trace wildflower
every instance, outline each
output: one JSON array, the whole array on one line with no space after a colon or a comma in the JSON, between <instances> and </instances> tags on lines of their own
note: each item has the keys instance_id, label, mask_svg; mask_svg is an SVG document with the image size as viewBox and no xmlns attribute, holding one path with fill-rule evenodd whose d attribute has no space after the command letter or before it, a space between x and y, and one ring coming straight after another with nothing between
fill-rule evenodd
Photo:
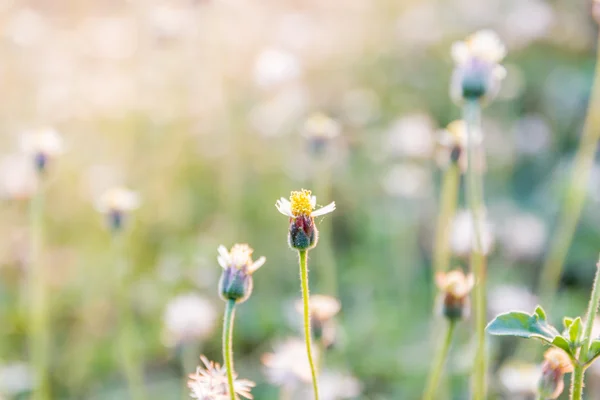
<instances>
[{"instance_id":1,"label":"wildflower","mask_svg":"<svg viewBox=\"0 0 600 400\"><path fill-rule=\"evenodd\" d=\"M423 165L412 162L404 162L391 166L390 168L382 178L381 184L384 191L391 196L409 199L422 199L428 197L432 190L432 179L431 170Z\"/></svg>"},{"instance_id":2,"label":"wildflower","mask_svg":"<svg viewBox=\"0 0 600 400\"><path fill-rule=\"evenodd\" d=\"M311 319L311 325L314 337L318 340L321 340L325 347L329 347L335 341L336 331L336 327L332 320L335 315L340 311L341 307L339 300L333 297L324 295L312 295L309 300L309 304ZM296 310L302 314L303 312L303 303L300 298L295 304Z\"/></svg>"},{"instance_id":3,"label":"wildflower","mask_svg":"<svg viewBox=\"0 0 600 400\"><path fill-rule=\"evenodd\" d=\"M266 260L264 256L255 261L252 260L253 249L246 244L235 244L229 252L222 244L218 249L218 262L224 268L219 284L219 294L224 301L233 300L237 303L242 303L247 300L251 294L253 287L253 283L252 274L262 266Z\"/></svg>"},{"instance_id":4,"label":"wildflower","mask_svg":"<svg viewBox=\"0 0 600 400\"><path fill-rule=\"evenodd\" d=\"M500 232L499 238L504 249L509 258L519 260L535 260L543 251L548 234L544 220L533 214L521 212L504 219Z\"/></svg>"},{"instance_id":5,"label":"wildflower","mask_svg":"<svg viewBox=\"0 0 600 400\"><path fill-rule=\"evenodd\" d=\"M37 191L38 183L36 173L29 160L21 155L10 155L0 159L0 198L17 199L15 200L28 199Z\"/></svg>"},{"instance_id":6,"label":"wildflower","mask_svg":"<svg viewBox=\"0 0 600 400\"><path fill-rule=\"evenodd\" d=\"M307 383L311 382L311 370L306 355L306 345L302 340L294 338L288 338L287 340L276 345L274 353L267 353L262 355L261 360L265 368L265 373L269 382L275 385L292 387L299 383ZM319 359L318 352L318 348L312 349L317 359Z\"/></svg>"},{"instance_id":7,"label":"wildflower","mask_svg":"<svg viewBox=\"0 0 600 400\"><path fill-rule=\"evenodd\" d=\"M384 147L384 152L394 156L410 157L416 159L429 159L433 153L434 147L434 139L435 127L433 119L429 114L423 113L416 113L397 119L386 132L383 143Z\"/></svg>"},{"instance_id":8,"label":"wildflower","mask_svg":"<svg viewBox=\"0 0 600 400\"><path fill-rule=\"evenodd\" d=\"M123 187L113 187L105 192L98 200L96 206L97 211L107 216L110 228L114 231L122 230L124 219L128 213L138 208L140 203L139 196L134 192Z\"/></svg>"},{"instance_id":9,"label":"wildflower","mask_svg":"<svg viewBox=\"0 0 600 400\"><path fill-rule=\"evenodd\" d=\"M226 369L218 364L208 360L205 356L201 356L200 358L204 366L199 366L194 374L189 375L188 387L191 389L191 397L200 400L225 400L230 399L227 382L227 373ZM236 394L246 399L254 399L250 391L256 384L248 379L237 379L237 375L234 374L234 387Z\"/></svg>"},{"instance_id":10,"label":"wildflower","mask_svg":"<svg viewBox=\"0 0 600 400\"><path fill-rule=\"evenodd\" d=\"M316 206L316 197L312 195L311 191L303 189L300 191L295 191L291 192L289 201L282 197L276 203L276 207L281 214L290 217L290 223L288 239L290 247L301 251L310 249L316 246L318 239L318 231L314 223L314 217L325 215L335 210L335 201L317 210L314 210Z\"/></svg>"},{"instance_id":11,"label":"wildflower","mask_svg":"<svg viewBox=\"0 0 600 400\"><path fill-rule=\"evenodd\" d=\"M333 139L339 136L341 132L341 125L335 120L322 113L316 113L312 115L305 121L302 132L304 136L308 139L311 150L316 154L321 154L325 149L328 142Z\"/></svg>"},{"instance_id":12,"label":"wildflower","mask_svg":"<svg viewBox=\"0 0 600 400\"><path fill-rule=\"evenodd\" d=\"M471 211L466 210L462 210L457 212L452 224L451 244L451 248L454 254L458 256L468 256L475 244L475 235ZM479 231L481 238L482 253L487 255L493 247L495 240L492 224L485 217L485 213L482 212L483 217L479 221Z\"/></svg>"},{"instance_id":13,"label":"wildflower","mask_svg":"<svg viewBox=\"0 0 600 400\"><path fill-rule=\"evenodd\" d=\"M39 130L25 133L21 138L21 142L20 142L22 150L33 158L35 168L40 174L46 170L48 162L62 154L64 150L61 136L53 129L49 128Z\"/></svg>"},{"instance_id":14,"label":"wildflower","mask_svg":"<svg viewBox=\"0 0 600 400\"><path fill-rule=\"evenodd\" d=\"M544 353L544 362L542 365L542 374L538 386L538 392L541 398L548 399L557 399L564 390L564 382L563 378L565 373L572 372L573 368L570 358L563 350L556 348L551 348Z\"/></svg>"},{"instance_id":15,"label":"wildflower","mask_svg":"<svg viewBox=\"0 0 600 400\"><path fill-rule=\"evenodd\" d=\"M472 274L465 275L462 270L457 269L446 273L442 272L438 272L435 277L437 285L441 292L442 306L441 310L443 315L451 320L467 318L470 312L470 302L468 296L474 285L474 278Z\"/></svg>"},{"instance_id":16,"label":"wildflower","mask_svg":"<svg viewBox=\"0 0 600 400\"><path fill-rule=\"evenodd\" d=\"M535 364L519 363L507 363L502 366L498 373L500 383L504 386L505 390L512 395L531 396L537 394L537 388L539 380L541 376L541 368Z\"/></svg>"},{"instance_id":17,"label":"wildflower","mask_svg":"<svg viewBox=\"0 0 600 400\"><path fill-rule=\"evenodd\" d=\"M463 120L456 120L447 125L446 129L440 131L438 141L438 150L436 154L436 161L441 168L445 168L452 164L457 165L464 174L468 167L467 152L466 152L468 144L466 125ZM482 141L482 137L480 132L473 132L472 145L476 146L480 145ZM476 167L482 171L485 166L485 160L483 153L479 153L481 159L477 160Z\"/></svg>"},{"instance_id":18,"label":"wildflower","mask_svg":"<svg viewBox=\"0 0 600 400\"><path fill-rule=\"evenodd\" d=\"M506 74L506 69L499 64L506 54L506 50L496 33L490 30L481 30L470 36L464 41L455 42L452 47L452 57L455 63L455 68L451 84L451 95L455 101L460 102L464 100L485 100L493 98L499 90L500 83Z\"/></svg>"},{"instance_id":19,"label":"wildflower","mask_svg":"<svg viewBox=\"0 0 600 400\"><path fill-rule=\"evenodd\" d=\"M330 400L353 399L358 398L362 392L362 385L354 376L337 371L325 370L319 376L321 390L320 397L321 400ZM309 398L309 394L307 392L304 398Z\"/></svg>"},{"instance_id":20,"label":"wildflower","mask_svg":"<svg viewBox=\"0 0 600 400\"><path fill-rule=\"evenodd\" d=\"M302 72L302 67L297 57L292 53L274 48L269 48L262 51L257 58L254 67L254 79L257 85L264 88L271 88L295 80L301 76Z\"/></svg>"},{"instance_id":21,"label":"wildflower","mask_svg":"<svg viewBox=\"0 0 600 400\"><path fill-rule=\"evenodd\" d=\"M519 309L534 309L539 303L539 299L524 286L504 285L490 287L488 298L488 313L491 315L497 315Z\"/></svg>"},{"instance_id":22,"label":"wildflower","mask_svg":"<svg viewBox=\"0 0 600 400\"><path fill-rule=\"evenodd\" d=\"M211 302L203 297L196 294L191 293L177 296L169 302L166 308L163 319L165 330L165 341L167 345L172 346L182 344L197 339L203 339L208 337L212 332L215 327L217 314Z\"/></svg>"}]
</instances>

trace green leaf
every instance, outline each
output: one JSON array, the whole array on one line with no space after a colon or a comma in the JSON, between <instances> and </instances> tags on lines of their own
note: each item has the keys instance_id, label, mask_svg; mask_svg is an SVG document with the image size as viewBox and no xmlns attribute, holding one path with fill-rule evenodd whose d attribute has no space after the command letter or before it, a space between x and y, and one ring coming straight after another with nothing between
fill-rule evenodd
<instances>
[{"instance_id":1,"label":"green leaf","mask_svg":"<svg viewBox=\"0 0 600 400\"><path fill-rule=\"evenodd\" d=\"M568 335L571 342L576 346L578 342L582 331L582 322L580 317L577 317L571 324L569 328L568 329Z\"/></svg>"},{"instance_id":2,"label":"green leaf","mask_svg":"<svg viewBox=\"0 0 600 400\"><path fill-rule=\"evenodd\" d=\"M499 315L494 320L490 322L486 328L489 334L503 336L513 336L525 338L536 338L546 342L551 345L555 337L559 336L559 332L551 325L546 322L546 315L543 309L538 306L532 315L522 312L515 311Z\"/></svg>"},{"instance_id":3,"label":"green leaf","mask_svg":"<svg viewBox=\"0 0 600 400\"><path fill-rule=\"evenodd\" d=\"M590 347L588 355L587 360L591 361L600 356L600 339L595 339L597 340L592 341Z\"/></svg>"},{"instance_id":4,"label":"green leaf","mask_svg":"<svg viewBox=\"0 0 600 400\"><path fill-rule=\"evenodd\" d=\"M572 347L572 343L562 336L559 335L554 338L551 344L555 346L556 347L560 348L569 354L573 356L574 356L573 350Z\"/></svg>"},{"instance_id":5,"label":"green leaf","mask_svg":"<svg viewBox=\"0 0 600 400\"><path fill-rule=\"evenodd\" d=\"M568 330L573 322L573 319L568 317L566 317L563 319L563 323L566 330L568 331Z\"/></svg>"}]
</instances>

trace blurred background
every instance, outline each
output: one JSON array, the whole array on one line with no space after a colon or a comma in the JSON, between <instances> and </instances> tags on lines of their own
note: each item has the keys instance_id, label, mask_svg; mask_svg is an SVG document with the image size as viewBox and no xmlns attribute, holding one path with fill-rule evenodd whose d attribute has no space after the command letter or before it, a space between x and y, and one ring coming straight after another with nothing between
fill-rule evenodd
<instances>
[{"instance_id":1,"label":"blurred background","mask_svg":"<svg viewBox=\"0 0 600 400\"><path fill-rule=\"evenodd\" d=\"M149 399L189 398L184 377L195 370L200 353L220 363L220 320L224 306L216 291L221 269L216 260L218 244L248 243L268 262L256 273L253 297L238 308L234 340L237 372L256 382L255 399L310 399L307 385L292 371L271 371L261 363L265 353L279 352L300 362L305 353L292 352L290 338L301 337L300 317L293 304L300 296L296 254L286 246L287 219L274 209L275 200L303 187L312 189L321 206L336 200L337 211L317 220L323 238L310 256L311 292L337 297L341 303L331 347L324 356L323 399L418 399L436 348L435 290L431 265L441 172L435 160L438 131L461 115L448 96L451 44L480 28L493 28L507 44L507 76L497 100L483 112L487 163L485 191L489 222L489 316L515 308L532 311L537 302L537 281L581 131L593 76L596 32L588 1L498 0L350 0L306 1L195 0L145 1L5 0L0 2L0 130L0 392L4 399L28 399L35 382L28 359L27 321L22 288L26 280L30 238L28 203L38 184L30 162L18 147L22 133L50 126L63 136L65 153L50 164L46 194L43 266L50 292L46 303L51 326L50 380L53 399L129 399L116 348L118 311L110 232L94 204L110 186L124 185L138 192L142 204L129 221L126 243L130 271L127 280ZM546 305L553 322L584 313L595 268L600 236L600 167L595 165L585 208L554 303ZM533 351L515 352L515 341L492 339L491 399L530 399L543 346L530 342ZM470 339L471 320L461 325L448 365L451 399L467 399L474 346ZM453 265L464 266L471 236L462 193L452 231ZM314 113L325 114L326 137L315 135ZM600 373L592 368L588 373L588 390L593 390Z\"/></svg>"}]
</instances>

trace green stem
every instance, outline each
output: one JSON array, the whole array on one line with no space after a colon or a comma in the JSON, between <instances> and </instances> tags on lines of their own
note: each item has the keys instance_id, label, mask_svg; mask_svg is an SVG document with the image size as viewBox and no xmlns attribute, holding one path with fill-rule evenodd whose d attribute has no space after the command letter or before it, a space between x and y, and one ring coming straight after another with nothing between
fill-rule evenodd
<instances>
[{"instance_id":1,"label":"green stem","mask_svg":"<svg viewBox=\"0 0 600 400\"><path fill-rule=\"evenodd\" d=\"M445 338L442 345L439 350L428 380L428 382L422 400L431 400L436 399L436 392L440 384L439 382L443 371L452 341L456 323L454 320L449 320L448 329L447 329Z\"/></svg>"},{"instance_id":2,"label":"green stem","mask_svg":"<svg viewBox=\"0 0 600 400\"><path fill-rule=\"evenodd\" d=\"M564 263L578 223L585 200L590 175L594 162L594 158L600 136L600 80L600 48L597 55L595 75L591 98L589 103L581 141L575 157L571 177L563 202L558 224L550 245L550 250L542 268L539 285L539 290L542 304L547 304L553 297L558 287Z\"/></svg>"},{"instance_id":3,"label":"green stem","mask_svg":"<svg viewBox=\"0 0 600 400\"><path fill-rule=\"evenodd\" d=\"M137 357L137 342L134 330L135 324L133 317L132 306L129 301L129 288L127 282L127 264L125 254L125 241L122 232L114 232L112 245L114 253L118 288L117 297L118 305L121 315L119 338L120 351L122 367L127 381L131 398L135 400L142 400L146 397L143 391L143 375Z\"/></svg>"},{"instance_id":4,"label":"green stem","mask_svg":"<svg viewBox=\"0 0 600 400\"><path fill-rule=\"evenodd\" d=\"M40 186L30 203L31 257L30 270L28 276L28 283L30 299L29 310L30 323L29 342L32 362L35 373L36 384L33 391L32 400L46 400L50 398L48 376L47 372L49 368L48 361L49 338L48 313L46 290L46 278L41 259L44 228L43 224L44 204L44 184L43 177L40 177Z\"/></svg>"},{"instance_id":5,"label":"green stem","mask_svg":"<svg viewBox=\"0 0 600 400\"><path fill-rule=\"evenodd\" d=\"M223 327L223 356L227 374L227 381L230 400L236 400L236 395L234 383L233 347L232 344L233 329L235 313L235 300L229 299L226 304Z\"/></svg>"},{"instance_id":6,"label":"green stem","mask_svg":"<svg viewBox=\"0 0 600 400\"><path fill-rule=\"evenodd\" d=\"M441 190L440 207L437 224L434 254L434 272L443 272L448 270L450 266L450 236L452 219L455 213L458 196L458 192L460 180L460 168L456 163L452 163L444 172L443 181Z\"/></svg>"},{"instance_id":7,"label":"green stem","mask_svg":"<svg viewBox=\"0 0 600 400\"><path fill-rule=\"evenodd\" d=\"M583 389L584 373L584 368L578 363L574 364L574 368L571 379L571 389L570 400L582 400Z\"/></svg>"},{"instance_id":8,"label":"green stem","mask_svg":"<svg viewBox=\"0 0 600 400\"><path fill-rule=\"evenodd\" d=\"M590 347L592 340L592 331L598 308L600 301L600 289L599 285L600 277L600 260L595 267L597 267L590 300L588 307L586 321L584 331L584 343L580 355L580 361L585 364L588 360Z\"/></svg>"},{"instance_id":9,"label":"green stem","mask_svg":"<svg viewBox=\"0 0 600 400\"><path fill-rule=\"evenodd\" d=\"M311 371L314 394L314 399L319 400L317 376L312 353L312 347L310 319L309 296L308 274L307 259L307 250L300 250L299 253L300 275L302 293L304 316L304 329L307 354L308 359Z\"/></svg>"},{"instance_id":10,"label":"green stem","mask_svg":"<svg viewBox=\"0 0 600 400\"><path fill-rule=\"evenodd\" d=\"M467 149L468 164L467 175L467 199L472 218L474 239L472 245L470 264L475 277L476 284L474 289L475 299L474 303L475 313L475 321L477 344L474 367L473 388L473 400L484 400L487 391L486 384L486 337L485 333L486 319L486 297L485 256L483 251L482 234L481 229L484 223L482 214L484 210L483 197L483 186L479 163L482 150L477 142L476 144L474 135L481 135L481 125L480 118L481 108L477 101L469 100L464 107L464 118L467 129L468 144Z\"/></svg>"}]
</instances>

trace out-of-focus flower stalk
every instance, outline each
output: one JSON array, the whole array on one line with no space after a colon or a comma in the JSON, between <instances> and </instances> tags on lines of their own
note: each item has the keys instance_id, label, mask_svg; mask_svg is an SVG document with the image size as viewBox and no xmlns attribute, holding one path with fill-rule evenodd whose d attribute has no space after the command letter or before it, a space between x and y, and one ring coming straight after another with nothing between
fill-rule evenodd
<instances>
[{"instance_id":1,"label":"out-of-focus flower stalk","mask_svg":"<svg viewBox=\"0 0 600 400\"><path fill-rule=\"evenodd\" d=\"M143 375L138 357L137 342L134 330L135 324L133 318L132 306L129 300L129 288L127 283L128 269L125 253L125 238L123 232L119 231L113 231L112 245L117 283L117 308L120 314L119 333L119 350L123 371L125 375L129 389L131 399L136 400L141 400L146 398L143 389Z\"/></svg>"},{"instance_id":2,"label":"out-of-focus flower stalk","mask_svg":"<svg viewBox=\"0 0 600 400\"><path fill-rule=\"evenodd\" d=\"M47 372L49 368L48 362L49 340L50 336L48 320L48 314L49 308L46 293L47 288L44 270L42 266L41 254L43 245L44 223L44 182L43 177L40 173L40 182L38 190L31 199L30 208L30 229L31 233L30 266L28 277L28 284L30 301L29 308L29 343L30 355L34 370L36 382L32 396L33 400L45 400L50 399L48 376Z\"/></svg>"},{"instance_id":3,"label":"out-of-focus flower stalk","mask_svg":"<svg viewBox=\"0 0 600 400\"><path fill-rule=\"evenodd\" d=\"M600 260L597 264L597 268L589 304L588 307L584 332L584 342L580 352L580 362L573 365L573 372L571 380L571 400L577 400L582 399L584 376L585 369L589 360L588 357L591 344L593 337L592 332L594 323L600 303Z\"/></svg>"},{"instance_id":4,"label":"out-of-focus flower stalk","mask_svg":"<svg viewBox=\"0 0 600 400\"><path fill-rule=\"evenodd\" d=\"M312 334L310 323L311 316L310 316L308 276L307 255L307 250L298 250L299 257L301 286L303 303L304 328L306 347L308 359L311 371L313 389L314 391L314 399L319 400L317 376L315 365L312 352L312 342L311 338Z\"/></svg>"},{"instance_id":5,"label":"out-of-focus flower stalk","mask_svg":"<svg viewBox=\"0 0 600 400\"><path fill-rule=\"evenodd\" d=\"M477 346L474 365L473 394L474 400L484 400L486 392L486 374L487 370L486 355L486 337L485 333L486 319L486 284L485 257L482 244L481 228L483 221L483 187L481 173L478 169L475 160L479 160L478 153L482 151L473 138L481 132L481 104L475 100L467 100L463 107L464 119L466 124L468 141L467 150L468 163L467 174L467 201L472 214L474 239L472 245L470 260L471 269L475 277L474 302Z\"/></svg>"},{"instance_id":6,"label":"out-of-focus flower stalk","mask_svg":"<svg viewBox=\"0 0 600 400\"><path fill-rule=\"evenodd\" d=\"M440 210L437 223L434 253L434 272L446 272L449 268L451 254L450 251L450 234L452 226L452 220L455 214L460 183L460 168L458 163L452 163L444 170L440 201Z\"/></svg>"},{"instance_id":7,"label":"out-of-focus flower stalk","mask_svg":"<svg viewBox=\"0 0 600 400\"><path fill-rule=\"evenodd\" d=\"M565 260L579 220L586 196L586 190L589 180L600 135L600 48L597 52L597 57L593 88L591 98L589 103L581 141L575 157L569 186L566 191L558 223L550 245L550 249L542 269L539 284L539 290L542 304L549 304L558 287Z\"/></svg>"},{"instance_id":8,"label":"out-of-focus flower stalk","mask_svg":"<svg viewBox=\"0 0 600 400\"><path fill-rule=\"evenodd\" d=\"M232 400L236 400L233 372L234 371L233 358L233 350L232 341L235 310L236 301L230 298L226 303L226 307L224 315L223 332L223 357L227 373L227 380L230 398Z\"/></svg>"},{"instance_id":9,"label":"out-of-focus flower stalk","mask_svg":"<svg viewBox=\"0 0 600 400\"><path fill-rule=\"evenodd\" d=\"M434 362L434 366L430 374L426 388L423 396L423 400L433 400L437 398L436 393L440 385L440 378L442 374L451 345L457 320L453 319L448 319L448 325L442 345L439 349L436 358Z\"/></svg>"}]
</instances>

